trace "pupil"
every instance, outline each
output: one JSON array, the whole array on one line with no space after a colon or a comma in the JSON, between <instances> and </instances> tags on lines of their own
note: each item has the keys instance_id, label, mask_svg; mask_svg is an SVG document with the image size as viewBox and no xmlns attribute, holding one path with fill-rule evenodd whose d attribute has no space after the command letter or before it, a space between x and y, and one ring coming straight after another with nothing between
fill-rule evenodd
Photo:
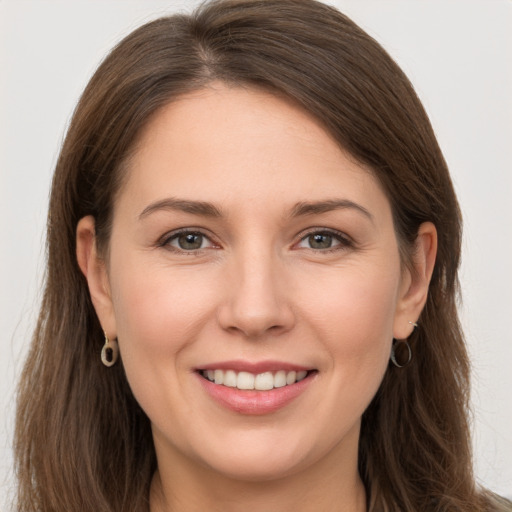
<instances>
[{"instance_id":1,"label":"pupil","mask_svg":"<svg viewBox=\"0 0 512 512\"><path fill-rule=\"evenodd\" d=\"M180 248L187 250L192 250L201 248L202 242L202 235L198 234L188 233L190 234L185 234L180 236L178 240Z\"/></svg>"},{"instance_id":2,"label":"pupil","mask_svg":"<svg viewBox=\"0 0 512 512\"><path fill-rule=\"evenodd\" d=\"M309 239L310 247L317 249L323 249L330 248L332 244L332 236L325 234L313 234L315 235L310 235Z\"/></svg>"}]
</instances>

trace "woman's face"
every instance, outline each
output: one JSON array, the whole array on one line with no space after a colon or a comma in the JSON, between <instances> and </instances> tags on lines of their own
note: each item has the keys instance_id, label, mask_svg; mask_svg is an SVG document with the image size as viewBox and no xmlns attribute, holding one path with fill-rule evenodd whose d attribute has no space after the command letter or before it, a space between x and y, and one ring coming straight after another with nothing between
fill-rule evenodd
<instances>
[{"instance_id":1,"label":"woman's face","mask_svg":"<svg viewBox=\"0 0 512 512\"><path fill-rule=\"evenodd\" d=\"M111 337L117 337L128 381L138 402L151 420L159 460L177 461L243 479L271 479L295 473L328 461L356 460L361 415L375 394L387 368L392 338L406 338L419 311L410 308L412 282L409 273L402 271L389 202L374 176L343 151L315 120L293 104L264 92L216 85L185 96L160 110L143 132L115 206L108 263L102 277L105 286L90 287L102 326Z\"/></svg>"}]
</instances>

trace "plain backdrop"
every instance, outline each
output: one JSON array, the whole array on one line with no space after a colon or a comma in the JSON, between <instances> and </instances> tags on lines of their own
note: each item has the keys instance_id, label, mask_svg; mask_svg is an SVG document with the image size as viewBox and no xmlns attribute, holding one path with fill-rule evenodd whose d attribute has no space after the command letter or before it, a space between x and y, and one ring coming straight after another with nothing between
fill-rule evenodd
<instances>
[{"instance_id":1,"label":"plain backdrop","mask_svg":"<svg viewBox=\"0 0 512 512\"><path fill-rule=\"evenodd\" d=\"M333 2L383 44L410 77L426 107L451 170L465 219L464 253L461 274L464 303L460 308L473 364L473 391L475 466L479 482L502 494L512 497L512 290L512 2L508 0L394 0L339 0ZM106 52L122 37L142 23L163 14L183 9L190 10L198 1L0 0L0 510L6 510L13 486L11 445L13 429L15 388L36 319L44 269L44 228L50 178L67 124L83 87Z\"/></svg>"}]
</instances>

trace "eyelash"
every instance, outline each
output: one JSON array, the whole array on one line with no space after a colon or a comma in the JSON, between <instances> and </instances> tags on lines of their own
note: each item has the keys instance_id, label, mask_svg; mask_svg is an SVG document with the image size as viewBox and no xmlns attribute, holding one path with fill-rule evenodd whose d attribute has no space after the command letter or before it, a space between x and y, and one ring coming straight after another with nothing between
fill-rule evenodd
<instances>
[{"instance_id":1,"label":"eyelash","mask_svg":"<svg viewBox=\"0 0 512 512\"><path fill-rule=\"evenodd\" d=\"M332 237L335 241L339 242L339 244L327 248L321 249L316 249L311 247L306 248L313 251L316 253L330 253L345 250L354 246L353 240L344 233L333 229L329 229L323 228L317 227L319 228L312 228L302 235L299 241L295 246L305 241L310 237L314 235L319 235L328 236Z\"/></svg>"},{"instance_id":2,"label":"eyelash","mask_svg":"<svg viewBox=\"0 0 512 512\"><path fill-rule=\"evenodd\" d=\"M197 254L209 248L219 248L220 246L213 241L212 238L199 229L189 228L183 228L166 234L158 241L157 245L177 253L192 255ZM194 235L202 237L203 241L206 240L210 242L211 246L206 248L201 248L188 250L171 245L171 242L179 239L179 237L185 235Z\"/></svg>"},{"instance_id":3,"label":"eyelash","mask_svg":"<svg viewBox=\"0 0 512 512\"><path fill-rule=\"evenodd\" d=\"M184 228L166 234L158 241L157 245L177 253L184 254L194 255L211 248L220 248L220 246L213 241L210 236L199 229L189 228ZM320 249L316 249L312 247L304 247L304 249L308 249L317 253L329 253L346 249L354 246L353 241L345 234L336 230L323 228L312 228L302 235L299 241L292 246L300 249L299 245L310 237L316 235L332 237L338 244L333 246ZM174 247L171 242L179 239L179 237L185 235L193 235L202 237L202 241L207 240L212 245L206 248L201 247L189 250L178 247Z\"/></svg>"}]
</instances>

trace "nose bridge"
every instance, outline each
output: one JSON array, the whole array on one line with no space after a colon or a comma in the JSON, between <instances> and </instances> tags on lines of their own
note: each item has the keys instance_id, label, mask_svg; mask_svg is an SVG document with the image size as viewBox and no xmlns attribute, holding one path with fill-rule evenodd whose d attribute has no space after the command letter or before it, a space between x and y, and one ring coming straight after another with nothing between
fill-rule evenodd
<instances>
[{"instance_id":1,"label":"nose bridge","mask_svg":"<svg viewBox=\"0 0 512 512\"><path fill-rule=\"evenodd\" d=\"M286 289L286 279L282 261L273 249L268 246L268 240L266 245L258 244L252 246L248 245L235 252L227 280L227 299L222 307L221 316L221 323L225 329L242 333L248 337L260 337L271 331L276 333L288 330L293 325L293 315Z\"/></svg>"}]
</instances>

